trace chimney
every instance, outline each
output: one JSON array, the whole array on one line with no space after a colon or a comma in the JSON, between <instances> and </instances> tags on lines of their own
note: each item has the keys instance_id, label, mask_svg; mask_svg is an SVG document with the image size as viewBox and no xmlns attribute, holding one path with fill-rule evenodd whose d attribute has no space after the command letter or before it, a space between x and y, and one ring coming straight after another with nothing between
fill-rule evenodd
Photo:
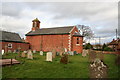
<instances>
[{"instance_id":1,"label":"chimney","mask_svg":"<svg viewBox=\"0 0 120 80\"><path fill-rule=\"evenodd\" d=\"M40 23L41 23L38 19L38 18L35 19L31 22L33 22L32 27L32 31L34 31L40 29Z\"/></svg>"}]
</instances>

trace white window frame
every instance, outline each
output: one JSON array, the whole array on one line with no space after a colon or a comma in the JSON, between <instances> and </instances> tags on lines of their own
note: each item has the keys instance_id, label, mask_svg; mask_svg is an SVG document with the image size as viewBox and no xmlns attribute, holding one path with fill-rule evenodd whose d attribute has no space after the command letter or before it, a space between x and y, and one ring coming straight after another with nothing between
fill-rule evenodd
<instances>
[{"instance_id":1,"label":"white window frame","mask_svg":"<svg viewBox=\"0 0 120 80\"><path fill-rule=\"evenodd\" d=\"M12 43L8 43L8 48L12 48Z\"/></svg>"}]
</instances>

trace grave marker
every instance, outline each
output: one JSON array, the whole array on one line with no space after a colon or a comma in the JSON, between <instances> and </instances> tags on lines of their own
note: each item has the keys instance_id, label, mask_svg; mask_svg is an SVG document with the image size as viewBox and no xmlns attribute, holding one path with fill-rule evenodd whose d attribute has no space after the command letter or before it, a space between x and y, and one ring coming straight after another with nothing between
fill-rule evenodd
<instances>
[{"instance_id":1,"label":"grave marker","mask_svg":"<svg viewBox=\"0 0 120 80\"><path fill-rule=\"evenodd\" d=\"M8 53L11 53L13 51L9 50L8 49Z\"/></svg>"},{"instance_id":2,"label":"grave marker","mask_svg":"<svg viewBox=\"0 0 120 80\"><path fill-rule=\"evenodd\" d=\"M13 53L16 53L16 50L14 50Z\"/></svg>"},{"instance_id":3,"label":"grave marker","mask_svg":"<svg viewBox=\"0 0 120 80\"><path fill-rule=\"evenodd\" d=\"M69 55L65 54L61 57L60 63L67 64L68 62L68 56Z\"/></svg>"},{"instance_id":4,"label":"grave marker","mask_svg":"<svg viewBox=\"0 0 120 80\"><path fill-rule=\"evenodd\" d=\"M52 58L55 58L56 56L56 50L54 48L52 51Z\"/></svg>"},{"instance_id":5,"label":"grave marker","mask_svg":"<svg viewBox=\"0 0 120 80\"><path fill-rule=\"evenodd\" d=\"M29 59L33 59L33 54L31 50L29 50L27 54L27 58Z\"/></svg>"},{"instance_id":6,"label":"grave marker","mask_svg":"<svg viewBox=\"0 0 120 80\"><path fill-rule=\"evenodd\" d=\"M22 51L21 57L26 57L26 54L23 52Z\"/></svg>"},{"instance_id":7,"label":"grave marker","mask_svg":"<svg viewBox=\"0 0 120 80\"><path fill-rule=\"evenodd\" d=\"M52 63L52 52L47 52L46 57L46 61L51 61Z\"/></svg>"},{"instance_id":8,"label":"grave marker","mask_svg":"<svg viewBox=\"0 0 120 80\"><path fill-rule=\"evenodd\" d=\"M2 56L4 54L4 50L2 50Z\"/></svg>"},{"instance_id":9,"label":"grave marker","mask_svg":"<svg viewBox=\"0 0 120 80\"><path fill-rule=\"evenodd\" d=\"M82 55L84 58L88 53L88 51L87 50L83 50Z\"/></svg>"},{"instance_id":10,"label":"grave marker","mask_svg":"<svg viewBox=\"0 0 120 80\"><path fill-rule=\"evenodd\" d=\"M36 50L33 50L33 53L36 53Z\"/></svg>"},{"instance_id":11,"label":"grave marker","mask_svg":"<svg viewBox=\"0 0 120 80\"><path fill-rule=\"evenodd\" d=\"M40 55L43 56L43 51L40 51Z\"/></svg>"}]
</instances>

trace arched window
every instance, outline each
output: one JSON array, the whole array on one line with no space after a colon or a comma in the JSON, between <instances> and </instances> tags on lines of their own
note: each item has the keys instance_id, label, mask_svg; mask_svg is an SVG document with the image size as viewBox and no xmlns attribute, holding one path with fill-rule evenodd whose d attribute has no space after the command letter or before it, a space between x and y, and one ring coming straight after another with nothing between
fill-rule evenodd
<instances>
[{"instance_id":1,"label":"arched window","mask_svg":"<svg viewBox=\"0 0 120 80\"><path fill-rule=\"evenodd\" d=\"M8 43L8 48L12 48L12 44L10 43Z\"/></svg>"},{"instance_id":2,"label":"arched window","mask_svg":"<svg viewBox=\"0 0 120 80\"><path fill-rule=\"evenodd\" d=\"M77 44L79 44L79 38L77 38Z\"/></svg>"}]
</instances>

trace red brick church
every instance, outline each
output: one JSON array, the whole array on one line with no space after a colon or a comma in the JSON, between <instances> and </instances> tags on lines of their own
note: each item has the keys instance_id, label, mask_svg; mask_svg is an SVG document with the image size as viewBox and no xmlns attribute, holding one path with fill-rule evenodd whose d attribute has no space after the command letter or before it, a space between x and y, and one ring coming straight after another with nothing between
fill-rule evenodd
<instances>
[{"instance_id":1,"label":"red brick church","mask_svg":"<svg viewBox=\"0 0 120 80\"><path fill-rule=\"evenodd\" d=\"M61 48L66 48L67 51L78 51L76 52L81 53L83 48L83 36L81 36L78 32L78 30L76 26L68 26L64 27L48 28L40 28L40 23L41 23L37 18L32 21L33 23L31 30L31 31L26 34L26 41L30 43L30 47L32 50L41 51L39 50L46 51L50 51L54 49L57 51L60 51Z\"/></svg>"}]
</instances>

